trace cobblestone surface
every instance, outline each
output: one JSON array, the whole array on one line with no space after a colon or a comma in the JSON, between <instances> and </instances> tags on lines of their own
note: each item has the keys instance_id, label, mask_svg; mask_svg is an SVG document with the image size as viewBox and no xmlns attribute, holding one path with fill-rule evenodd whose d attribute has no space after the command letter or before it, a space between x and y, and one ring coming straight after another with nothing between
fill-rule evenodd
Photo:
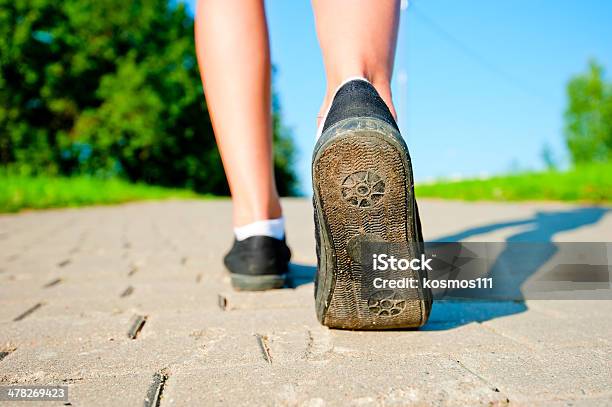
<instances>
[{"instance_id":1,"label":"cobblestone surface","mask_svg":"<svg viewBox=\"0 0 612 407\"><path fill-rule=\"evenodd\" d=\"M435 303L430 322L421 331L357 332L329 330L316 322L313 300L314 250L312 210L307 200L285 200L289 244L293 251L291 288L263 293L239 293L232 290L220 259L232 240L230 201L174 201L34 212L0 216L0 385L68 385L71 406L240 405L322 406L327 405L612 405L612 301L528 301L524 303ZM575 241L612 241L612 210L552 204L479 204L422 200L421 208L426 239L502 241L518 234L534 240ZM60 402L40 402L27 405L64 405Z\"/></svg>"}]
</instances>

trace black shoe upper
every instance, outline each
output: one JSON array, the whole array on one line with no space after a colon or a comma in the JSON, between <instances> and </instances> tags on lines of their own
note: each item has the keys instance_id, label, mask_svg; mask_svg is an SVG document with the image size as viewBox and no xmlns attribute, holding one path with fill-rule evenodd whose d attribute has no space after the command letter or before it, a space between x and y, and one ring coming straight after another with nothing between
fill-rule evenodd
<instances>
[{"instance_id":1,"label":"black shoe upper","mask_svg":"<svg viewBox=\"0 0 612 407\"><path fill-rule=\"evenodd\" d=\"M388 107L376 90L373 85L364 80L357 79L349 81L345 84L337 91L332 103L324 124L323 132L336 123L344 119L358 117L371 117L379 119L389 124L399 131L399 129Z\"/></svg>"},{"instance_id":2,"label":"black shoe upper","mask_svg":"<svg viewBox=\"0 0 612 407\"><path fill-rule=\"evenodd\" d=\"M224 259L224 263L228 270L232 273L255 276L266 275L280 275L288 272L288 265L291 257L291 253L285 241L266 236L253 236L241 241L235 240L231 249L226 255Z\"/></svg>"}]
</instances>

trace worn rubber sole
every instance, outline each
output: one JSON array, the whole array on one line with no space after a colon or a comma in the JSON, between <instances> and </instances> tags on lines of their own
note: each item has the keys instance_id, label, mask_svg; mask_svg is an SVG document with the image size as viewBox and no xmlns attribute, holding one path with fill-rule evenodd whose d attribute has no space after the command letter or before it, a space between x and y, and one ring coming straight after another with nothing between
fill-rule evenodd
<instances>
[{"instance_id":1,"label":"worn rubber sole","mask_svg":"<svg viewBox=\"0 0 612 407\"><path fill-rule=\"evenodd\" d=\"M319 261L315 297L317 317L321 323L332 328L353 329L387 329L420 327L427 321L431 307L431 293L421 288L407 290L377 289L372 283L374 277L372 270L362 266L351 252L351 246L369 240L389 243L422 242L418 225L413 188L413 177L408 150L398 131L384 121L371 118L350 118L338 122L324 132L315 146L312 163L316 230L319 248ZM404 276L423 279L423 272L410 271Z\"/></svg>"},{"instance_id":2,"label":"worn rubber sole","mask_svg":"<svg viewBox=\"0 0 612 407\"><path fill-rule=\"evenodd\" d=\"M234 289L241 291L260 291L283 288L286 282L286 274L278 275L263 275L257 276L245 275L234 273L230 273L231 283Z\"/></svg>"}]
</instances>

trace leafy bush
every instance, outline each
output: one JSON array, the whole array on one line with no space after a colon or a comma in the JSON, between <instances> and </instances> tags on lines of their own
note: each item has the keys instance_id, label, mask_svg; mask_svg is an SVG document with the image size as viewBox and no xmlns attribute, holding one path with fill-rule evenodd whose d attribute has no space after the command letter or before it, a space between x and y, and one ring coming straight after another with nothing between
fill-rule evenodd
<instances>
[{"instance_id":1,"label":"leafy bush","mask_svg":"<svg viewBox=\"0 0 612 407\"><path fill-rule=\"evenodd\" d=\"M228 190L202 92L194 50L193 20L182 5L166 0L19 0L0 0L0 166L23 174L66 175L83 174L100 177L120 176L131 181L190 188L200 192L226 194ZM294 190L293 144L280 123L279 109L276 104L275 117L275 168L280 191L290 195Z\"/></svg>"}]
</instances>

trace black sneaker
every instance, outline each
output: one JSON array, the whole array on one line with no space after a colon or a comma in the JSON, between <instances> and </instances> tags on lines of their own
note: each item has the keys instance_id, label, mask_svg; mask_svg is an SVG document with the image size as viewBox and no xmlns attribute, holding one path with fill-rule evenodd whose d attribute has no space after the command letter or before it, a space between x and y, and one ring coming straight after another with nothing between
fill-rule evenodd
<instances>
[{"instance_id":1,"label":"black sneaker","mask_svg":"<svg viewBox=\"0 0 612 407\"><path fill-rule=\"evenodd\" d=\"M280 288L284 286L288 271L288 266L291 255L290 251L284 240L280 240L266 236L253 236L241 241L235 240L231 249L224 258L224 263L230 273L232 286L237 290L256 291Z\"/></svg>"},{"instance_id":2,"label":"black sneaker","mask_svg":"<svg viewBox=\"0 0 612 407\"><path fill-rule=\"evenodd\" d=\"M421 289L378 289L373 286L374 274L372 268L362 267L360 257L362 243L370 241L388 243L413 243L416 258L423 250L421 226L414 194L412 169L408 149L388 108L373 86L365 80L353 80L343 85L336 94L324 124L323 131L314 149L312 164L318 267L315 289L316 314L321 323L333 328L356 329L384 329L420 327L427 321L431 307L431 291ZM419 272L419 281L426 276Z\"/></svg>"}]
</instances>

